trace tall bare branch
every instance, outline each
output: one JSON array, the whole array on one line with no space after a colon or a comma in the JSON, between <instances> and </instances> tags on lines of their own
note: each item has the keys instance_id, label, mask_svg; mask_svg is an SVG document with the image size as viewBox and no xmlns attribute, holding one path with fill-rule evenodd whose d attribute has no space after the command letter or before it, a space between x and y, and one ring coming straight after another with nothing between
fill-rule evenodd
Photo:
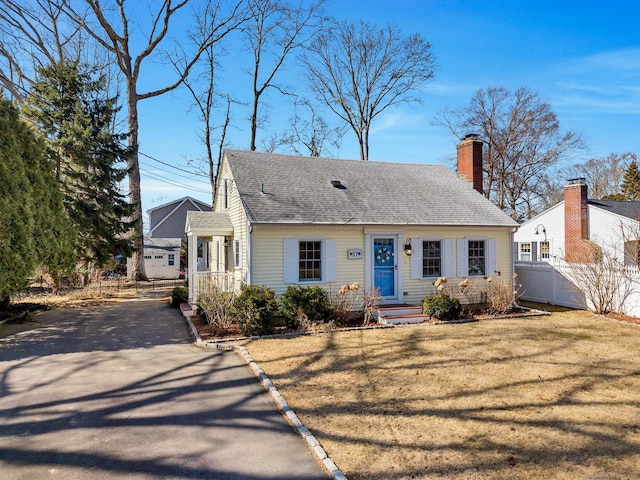
<instances>
[{"instance_id":1,"label":"tall bare branch","mask_svg":"<svg viewBox=\"0 0 640 480\"><path fill-rule=\"evenodd\" d=\"M126 0L114 0L110 2L98 0L65 0L65 12L113 56L124 77L126 89L128 132L128 141L131 153L127 160L129 171L129 191L130 201L135 207L133 216L134 226L135 251L133 261L133 273L136 278L142 279L146 278L143 255L144 246L138 153L139 139L138 101L162 95L179 87L184 81L205 50L226 36L243 22L245 17L241 10L243 4L241 0L237 0L230 4L225 16L219 16L217 24L213 25L205 38L200 43L190 45L190 48L176 47L187 54L184 60L184 68L162 87L142 93L138 92L140 74L147 60L156 57L166 59L166 50L161 47L169 42L173 43L168 35L177 16L187 4L189 0L178 1L164 0L155 12L150 12L150 25L146 36L143 27L129 28L133 14L126 7ZM85 18L77 7L78 3L84 3L89 7L90 15ZM132 53L133 46L142 43L142 47L137 54ZM210 0L206 5L211 6L221 4L215 0ZM141 38L135 37L138 31ZM114 14L113 9L118 11Z\"/></svg>"},{"instance_id":2,"label":"tall bare branch","mask_svg":"<svg viewBox=\"0 0 640 480\"><path fill-rule=\"evenodd\" d=\"M313 38L303 58L308 79L318 98L352 129L358 140L361 160L369 160L369 133L373 120L384 111L395 105L422 101L417 93L433 76L435 67L430 45L419 33L403 37L397 27L389 25L382 29L363 21L357 24L342 22Z\"/></svg>"}]
</instances>

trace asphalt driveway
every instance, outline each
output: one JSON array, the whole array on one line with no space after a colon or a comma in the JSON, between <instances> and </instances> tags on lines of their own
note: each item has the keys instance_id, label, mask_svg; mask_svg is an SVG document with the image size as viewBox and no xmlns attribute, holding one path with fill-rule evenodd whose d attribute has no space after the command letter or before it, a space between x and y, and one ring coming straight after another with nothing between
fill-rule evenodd
<instances>
[{"instance_id":1,"label":"asphalt driveway","mask_svg":"<svg viewBox=\"0 0 640 480\"><path fill-rule=\"evenodd\" d=\"M324 480L328 478L303 441L286 422L251 371L234 352L203 350L193 345L182 316L157 298L148 298L103 306L48 312L37 317L37 328L0 338L0 478L5 479L238 479L242 480L297 479Z\"/></svg>"}]
</instances>

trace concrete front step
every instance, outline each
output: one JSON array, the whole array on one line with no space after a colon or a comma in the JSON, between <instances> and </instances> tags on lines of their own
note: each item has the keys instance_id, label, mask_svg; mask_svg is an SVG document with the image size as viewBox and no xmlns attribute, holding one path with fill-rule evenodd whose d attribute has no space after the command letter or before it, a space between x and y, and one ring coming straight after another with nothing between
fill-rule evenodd
<instances>
[{"instance_id":1,"label":"concrete front step","mask_svg":"<svg viewBox=\"0 0 640 480\"><path fill-rule=\"evenodd\" d=\"M380 324L397 324L420 323L431 319L429 316L422 313L422 306L404 305L381 306L374 315L374 316Z\"/></svg>"},{"instance_id":2,"label":"concrete front step","mask_svg":"<svg viewBox=\"0 0 640 480\"><path fill-rule=\"evenodd\" d=\"M185 302L186 303L181 303L180 308L181 311L184 317L190 317L194 316L194 312L190 304Z\"/></svg>"}]
</instances>

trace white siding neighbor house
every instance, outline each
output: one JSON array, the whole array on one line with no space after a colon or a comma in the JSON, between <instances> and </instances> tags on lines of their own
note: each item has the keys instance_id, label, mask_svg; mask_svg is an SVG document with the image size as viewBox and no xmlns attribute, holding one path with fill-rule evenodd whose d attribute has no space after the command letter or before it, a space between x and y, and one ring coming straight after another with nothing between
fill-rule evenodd
<instances>
[{"instance_id":1,"label":"white siding neighbor house","mask_svg":"<svg viewBox=\"0 0 640 480\"><path fill-rule=\"evenodd\" d=\"M213 212L188 212L186 225L189 247L189 293L192 303L197 303L198 289L212 282L227 288L236 288L243 283L269 286L281 295L291 285L318 285L334 293L344 284L359 283L361 288L377 287L385 304L419 304L425 296L436 291L433 282L443 275L452 279L500 277L511 283L513 271L513 232L518 225L481 194L482 144L475 136L468 136L458 147L458 176L443 165L389 163L294 156L231 150L224 153ZM206 239L210 253L206 272L198 272L196 241Z\"/></svg>"},{"instance_id":2,"label":"white siding neighbor house","mask_svg":"<svg viewBox=\"0 0 640 480\"><path fill-rule=\"evenodd\" d=\"M629 257L630 250L628 240L637 238L640 228L640 202L628 201L594 200L588 198L588 187L583 179L572 179L564 188L564 200L556 205L522 224L515 234L517 261L537 261L572 260L581 250L582 241L590 241L621 259L625 258L625 263L635 265L638 259ZM625 238L628 242L625 249Z\"/></svg>"},{"instance_id":3,"label":"white siding neighbor house","mask_svg":"<svg viewBox=\"0 0 640 480\"><path fill-rule=\"evenodd\" d=\"M180 277L180 254L187 212L192 211L211 211L211 206L187 196L153 208L147 211L149 222L149 229L144 238L144 251L145 271L148 278L163 279L176 279ZM127 277L131 279L132 266L131 258L127 258Z\"/></svg>"},{"instance_id":4,"label":"white siding neighbor house","mask_svg":"<svg viewBox=\"0 0 640 480\"><path fill-rule=\"evenodd\" d=\"M564 199L560 203L522 224L514 236L518 283L522 286L522 299L577 308L592 308L583 289L576 287L581 282L576 279L575 264L590 263L594 246L596 246L610 258L625 264L627 273L636 276L640 282L640 272L637 268L638 258L638 241L640 230L640 202L600 200L588 199L588 188L584 179L572 179L564 188ZM625 300L624 313L631 315L640 315L640 294L635 292Z\"/></svg>"}]
</instances>

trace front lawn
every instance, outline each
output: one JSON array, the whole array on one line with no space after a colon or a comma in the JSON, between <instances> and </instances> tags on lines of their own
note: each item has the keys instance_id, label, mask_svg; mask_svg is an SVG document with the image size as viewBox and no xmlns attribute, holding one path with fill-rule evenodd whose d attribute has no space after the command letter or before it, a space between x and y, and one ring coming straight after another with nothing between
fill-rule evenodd
<instances>
[{"instance_id":1,"label":"front lawn","mask_svg":"<svg viewBox=\"0 0 640 480\"><path fill-rule=\"evenodd\" d=\"M554 312L551 316L483 321L458 325L429 325L383 330L339 331L287 339L264 339L244 343L257 363L264 369L302 421L315 435L341 470L351 479L383 480L421 478L472 479L518 478L522 479L637 478L640 473L640 327L582 312Z\"/></svg>"}]
</instances>

